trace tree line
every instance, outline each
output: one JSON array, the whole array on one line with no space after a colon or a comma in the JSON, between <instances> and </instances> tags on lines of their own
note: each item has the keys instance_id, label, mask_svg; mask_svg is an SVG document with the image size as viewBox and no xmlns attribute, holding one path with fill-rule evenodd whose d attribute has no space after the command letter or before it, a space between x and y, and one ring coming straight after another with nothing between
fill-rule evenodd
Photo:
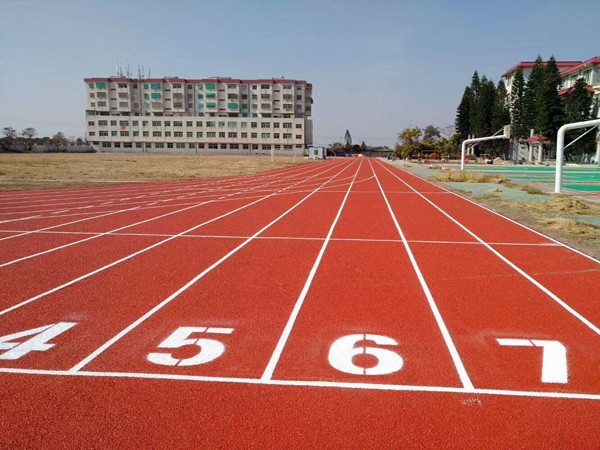
<instances>
[{"instance_id":1,"label":"tree line","mask_svg":"<svg viewBox=\"0 0 600 450\"><path fill-rule=\"evenodd\" d=\"M11 127L3 127L2 132L4 137L0 138L0 149L6 151L17 149L22 149L28 151L32 151L34 145L43 146L53 149L57 151L63 150L68 146L80 146L89 144L85 139L72 137L67 137L63 132L58 132L51 137L39 137L36 128L28 127L19 132L15 129Z\"/></svg>"},{"instance_id":2,"label":"tree line","mask_svg":"<svg viewBox=\"0 0 600 450\"><path fill-rule=\"evenodd\" d=\"M530 137L530 130L549 139L550 148L555 148L557 131L564 124L592 119L596 114L598 105L593 105L593 94L587 91L585 79L578 79L570 92L563 96L559 95L562 79L555 59L552 55L546 63L538 55L527 80L520 69L516 70L509 95L502 80L496 85L484 76L480 78L477 71L473 74L470 85L466 86L457 110L455 123L456 131L462 141L470 135L476 137L489 136L501 129L503 125L511 124L511 137L520 143ZM566 150L566 155L569 159L575 153L582 153L593 148L596 133L590 132ZM492 141L479 144L480 151L498 154L509 148L505 141ZM573 139L581 134L581 130L574 130L567 133L567 139Z\"/></svg>"}]
</instances>

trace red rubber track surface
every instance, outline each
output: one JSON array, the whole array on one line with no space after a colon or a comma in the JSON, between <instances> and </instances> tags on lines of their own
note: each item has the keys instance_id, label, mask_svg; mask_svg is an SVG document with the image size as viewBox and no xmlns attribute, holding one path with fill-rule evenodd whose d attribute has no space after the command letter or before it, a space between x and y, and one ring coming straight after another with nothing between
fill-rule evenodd
<instances>
[{"instance_id":1,"label":"red rubber track surface","mask_svg":"<svg viewBox=\"0 0 600 450\"><path fill-rule=\"evenodd\" d=\"M323 162L242 177L0 194L0 417L3 448L210 447L484 447L597 447L600 430L600 263L567 247L413 175L376 159L350 159ZM44 325L68 328L40 342ZM169 349L169 339L181 339L181 331L186 342ZM338 343L349 336L357 336L349 348ZM29 335L7 336L35 328Z\"/></svg>"}]
</instances>

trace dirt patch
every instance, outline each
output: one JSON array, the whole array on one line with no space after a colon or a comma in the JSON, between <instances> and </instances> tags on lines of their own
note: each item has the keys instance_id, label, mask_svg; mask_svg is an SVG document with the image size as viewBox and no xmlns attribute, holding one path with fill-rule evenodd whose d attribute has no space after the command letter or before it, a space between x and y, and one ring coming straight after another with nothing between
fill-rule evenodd
<instances>
[{"instance_id":1,"label":"dirt patch","mask_svg":"<svg viewBox=\"0 0 600 450\"><path fill-rule=\"evenodd\" d=\"M269 156L186 155L110 154L14 154L2 153L0 157L0 190L35 189L94 186L121 183L163 181L246 175L285 167L295 164L302 164L312 162L299 156L294 164L293 157L277 157L272 164Z\"/></svg>"},{"instance_id":2,"label":"dirt patch","mask_svg":"<svg viewBox=\"0 0 600 450\"><path fill-rule=\"evenodd\" d=\"M494 183L498 184L507 182L506 178L496 175L481 174L481 173L472 171L450 170L443 170L430 178L435 181L454 182L484 183Z\"/></svg>"},{"instance_id":3,"label":"dirt patch","mask_svg":"<svg viewBox=\"0 0 600 450\"><path fill-rule=\"evenodd\" d=\"M589 202L576 198L568 196L561 196L547 201L524 204L520 204L524 207L533 211L543 212L545 213L552 212L573 215L600 215L600 205Z\"/></svg>"},{"instance_id":4,"label":"dirt patch","mask_svg":"<svg viewBox=\"0 0 600 450\"><path fill-rule=\"evenodd\" d=\"M588 241L600 240L600 226L565 218L544 218L539 221L552 229L566 232L572 235Z\"/></svg>"}]
</instances>

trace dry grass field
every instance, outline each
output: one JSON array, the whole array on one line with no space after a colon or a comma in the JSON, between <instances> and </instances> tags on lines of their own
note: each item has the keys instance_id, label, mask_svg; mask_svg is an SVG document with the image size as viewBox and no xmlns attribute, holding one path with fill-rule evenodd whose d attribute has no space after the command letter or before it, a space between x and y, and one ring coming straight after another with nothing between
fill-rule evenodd
<instances>
[{"instance_id":1,"label":"dry grass field","mask_svg":"<svg viewBox=\"0 0 600 450\"><path fill-rule=\"evenodd\" d=\"M53 154L26 154L0 153L0 190L35 189L94 186L123 183L175 180L243 175L281 168L295 164L303 164L311 161L299 156L294 164L292 157L276 157L272 164L269 156L183 155L115 154L100 153L78 154L57 153Z\"/></svg>"}]
</instances>

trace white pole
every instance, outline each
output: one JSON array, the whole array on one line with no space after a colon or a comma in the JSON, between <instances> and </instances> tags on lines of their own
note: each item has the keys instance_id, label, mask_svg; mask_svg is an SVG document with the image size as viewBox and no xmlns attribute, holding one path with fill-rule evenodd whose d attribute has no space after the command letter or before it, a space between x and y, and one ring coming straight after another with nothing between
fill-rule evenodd
<instances>
[{"instance_id":1,"label":"white pole","mask_svg":"<svg viewBox=\"0 0 600 450\"><path fill-rule=\"evenodd\" d=\"M538 155L537 161L538 159L538 164L542 164L543 146L543 142L539 142L538 147Z\"/></svg>"},{"instance_id":2,"label":"white pole","mask_svg":"<svg viewBox=\"0 0 600 450\"><path fill-rule=\"evenodd\" d=\"M558 194L561 193L563 164L564 154L564 142L565 132L572 129L585 128L600 125L600 119L596 119L592 120L567 124L560 127L557 134L557 144L556 165L555 188L554 193Z\"/></svg>"},{"instance_id":3,"label":"white pole","mask_svg":"<svg viewBox=\"0 0 600 450\"><path fill-rule=\"evenodd\" d=\"M470 144L478 142L491 140L502 139L507 139L510 137L502 135L493 136L478 138L468 139L464 141L461 146L461 170L465 170L465 158L466 148L467 144Z\"/></svg>"},{"instance_id":4,"label":"white pole","mask_svg":"<svg viewBox=\"0 0 600 450\"><path fill-rule=\"evenodd\" d=\"M600 166L600 137L599 137L597 142L596 151L596 164Z\"/></svg>"}]
</instances>

